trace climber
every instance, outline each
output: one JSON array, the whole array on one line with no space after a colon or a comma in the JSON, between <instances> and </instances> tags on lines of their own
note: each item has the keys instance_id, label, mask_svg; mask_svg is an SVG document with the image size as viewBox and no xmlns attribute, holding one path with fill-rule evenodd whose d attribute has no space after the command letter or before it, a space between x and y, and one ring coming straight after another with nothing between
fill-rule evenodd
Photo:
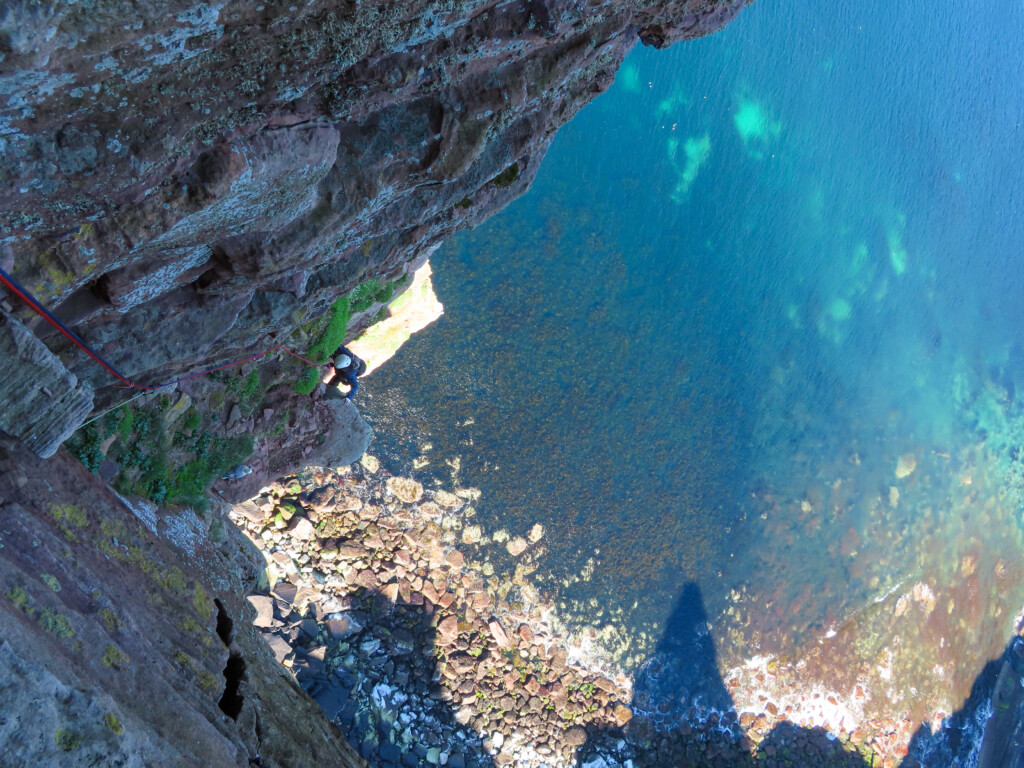
<instances>
[{"instance_id":1,"label":"climber","mask_svg":"<svg viewBox=\"0 0 1024 768\"><path fill-rule=\"evenodd\" d=\"M221 478L223 480L238 480L252 474L253 470L248 465L240 464Z\"/></svg>"},{"instance_id":2,"label":"climber","mask_svg":"<svg viewBox=\"0 0 1024 768\"><path fill-rule=\"evenodd\" d=\"M340 346L333 355L333 373L326 383L329 395L333 389L345 399L351 400L358 390L358 384L357 377L363 374L366 369L366 364L345 346ZM346 384L350 388L347 394L341 394L338 384Z\"/></svg>"}]
</instances>

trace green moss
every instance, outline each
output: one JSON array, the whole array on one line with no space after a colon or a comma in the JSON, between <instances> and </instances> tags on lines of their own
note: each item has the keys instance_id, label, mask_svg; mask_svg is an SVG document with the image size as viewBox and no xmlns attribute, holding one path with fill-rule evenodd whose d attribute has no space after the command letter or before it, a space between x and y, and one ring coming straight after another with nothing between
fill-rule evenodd
<instances>
[{"instance_id":1,"label":"green moss","mask_svg":"<svg viewBox=\"0 0 1024 768\"><path fill-rule=\"evenodd\" d=\"M519 177L519 168L518 163L514 163L492 179L491 183L500 188L506 188L512 185Z\"/></svg>"},{"instance_id":2,"label":"green moss","mask_svg":"<svg viewBox=\"0 0 1024 768\"><path fill-rule=\"evenodd\" d=\"M35 612L30 606L30 599L28 593L23 589L17 587L13 587L8 589L5 593L7 597L14 605L17 609L31 616Z\"/></svg>"},{"instance_id":3,"label":"green moss","mask_svg":"<svg viewBox=\"0 0 1024 768\"><path fill-rule=\"evenodd\" d=\"M196 678L199 685L205 692L220 692L221 680L215 675L204 669L197 673Z\"/></svg>"},{"instance_id":4,"label":"green moss","mask_svg":"<svg viewBox=\"0 0 1024 768\"><path fill-rule=\"evenodd\" d=\"M255 368L243 378L234 380L240 382L237 393L239 407L244 417L250 416L264 399L267 387L262 382L259 370Z\"/></svg>"},{"instance_id":5,"label":"green moss","mask_svg":"<svg viewBox=\"0 0 1024 768\"><path fill-rule=\"evenodd\" d=\"M123 624L113 612L105 608L100 610L97 614L107 632L111 633L120 630L123 626Z\"/></svg>"},{"instance_id":6,"label":"green moss","mask_svg":"<svg viewBox=\"0 0 1024 768\"><path fill-rule=\"evenodd\" d=\"M197 614L204 622L209 621L212 614L213 605L205 589L200 585L196 583L193 593L193 606Z\"/></svg>"},{"instance_id":7,"label":"green moss","mask_svg":"<svg viewBox=\"0 0 1024 768\"><path fill-rule=\"evenodd\" d=\"M276 436L282 434L288 425L291 413L291 409L287 409L281 418L280 424L273 430L272 434ZM310 368L309 370L318 373L315 369Z\"/></svg>"},{"instance_id":8,"label":"green moss","mask_svg":"<svg viewBox=\"0 0 1024 768\"><path fill-rule=\"evenodd\" d=\"M74 529L87 527L89 523L88 519L84 512L79 508L73 505L65 505L51 504L50 511L51 516L63 534L70 541L74 541L78 539Z\"/></svg>"},{"instance_id":9,"label":"green moss","mask_svg":"<svg viewBox=\"0 0 1024 768\"><path fill-rule=\"evenodd\" d=\"M64 752L71 752L77 750L81 745L81 736L76 731L66 728L60 728L54 734L54 740L57 747Z\"/></svg>"},{"instance_id":10,"label":"green moss","mask_svg":"<svg viewBox=\"0 0 1024 768\"><path fill-rule=\"evenodd\" d=\"M123 732L123 727L118 718L111 713L107 713L102 720L104 725L116 735L121 735Z\"/></svg>"},{"instance_id":11,"label":"green moss","mask_svg":"<svg viewBox=\"0 0 1024 768\"><path fill-rule=\"evenodd\" d=\"M195 442L196 457L171 473L172 477L168 491L168 499L178 502L191 502L203 496L211 484L232 468L242 463L252 455L254 444L252 436L246 435L227 438L223 437L213 437L205 433Z\"/></svg>"},{"instance_id":12,"label":"green moss","mask_svg":"<svg viewBox=\"0 0 1024 768\"><path fill-rule=\"evenodd\" d=\"M201 414L194 408L190 408L183 424L184 429L190 432L194 432L200 425L202 420Z\"/></svg>"},{"instance_id":13,"label":"green moss","mask_svg":"<svg viewBox=\"0 0 1024 768\"><path fill-rule=\"evenodd\" d=\"M102 658L103 663L107 666L118 670L122 669L128 664L130 660L129 656L113 645L106 645Z\"/></svg>"},{"instance_id":14,"label":"green moss","mask_svg":"<svg viewBox=\"0 0 1024 768\"><path fill-rule=\"evenodd\" d=\"M61 591L61 586L58 580L51 574L45 573L40 576L42 580L52 591L57 592Z\"/></svg>"},{"instance_id":15,"label":"green moss","mask_svg":"<svg viewBox=\"0 0 1024 768\"><path fill-rule=\"evenodd\" d=\"M469 209L473 204L472 200L467 196L458 202L454 206L463 209Z\"/></svg>"},{"instance_id":16,"label":"green moss","mask_svg":"<svg viewBox=\"0 0 1024 768\"><path fill-rule=\"evenodd\" d=\"M172 659L180 666L184 668L191 669L192 665L192 660L184 651L176 651Z\"/></svg>"},{"instance_id":17,"label":"green moss","mask_svg":"<svg viewBox=\"0 0 1024 768\"><path fill-rule=\"evenodd\" d=\"M324 363L336 349L344 343L350 314L350 297L339 297L330 307L326 325L318 340L308 349L308 357L318 363Z\"/></svg>"},{"instance_id":18,"label":"green moss","mask_svg":"<svg viewBox=\"0 0 1024 768\"><path fill-rule=\"evenodd\" d=\"M70 638L74 636L75 632L69 619L65 616L50 609L43 609L39 616L39 621L41 626L45 631L62 638Z\"/></svg>"},{"instance_id":19,"label":"green moss","mask_svg":"<svg viewBox=\"0 0 1024 768\"><path fill-rule=\"evenodd\" d=\"M352 312L359 312L364 311L370 307L374 302L375 296L381 289L380 281L375 278L362 282L349 296L350 304Z\"/></svg>"},{"instance_id":20,"label":"green moss","mask_svg":"<svg viewBox=\"0 0 1024 768\"><path fill-rule=\"evenodd\" d=\"M129 441L134 423L135 417L135 410L132 408L126 408L122 414L117 427L121 440L126 443Z\"/></svg>"},{"instance_id":21,"label":"green moss","mask_svg":"<svg viewBox=\"0 0 1024 768\"><path fill-rule=\"evenodd\" d=\"M180 593L184 593L186 590L187 581L184 573L175 566L173 566L162 574L161 573L160 584L170 591Z\"/></svg>"},{"instance_id":22,"label":"green moss","mask_svg":"<svg viewBox=\"0 0 1024 768\"><path fill-rule=\"evenodd\" d=\"M302 395L310 394L316 387L320 380L320 372L318 368L307 367L302 373L293 388L296 393ZM279 431L283 432L284 424L282 424Z\"/></svg>"}]
</instances>

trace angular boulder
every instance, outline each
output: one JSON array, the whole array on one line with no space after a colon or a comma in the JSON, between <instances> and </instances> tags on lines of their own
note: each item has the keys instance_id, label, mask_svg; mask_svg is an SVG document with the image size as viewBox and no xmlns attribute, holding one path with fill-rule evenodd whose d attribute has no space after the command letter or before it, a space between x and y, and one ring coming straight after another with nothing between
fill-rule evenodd
<instances>
[{"instance_id":1,"label":"angular boulder","mask_svg":"<svg viewBox=\"0 0 1024 768\"><path fill-rule=\"evenodd\" d=\"M367 451L373 436L373 430L362 418L357 408L348 400L334 398L323 401L333 414L332 422L325 434L324 442L313 451L304 461L310 465L334 467L353 464Z\"/></svg>"}]
</instances>

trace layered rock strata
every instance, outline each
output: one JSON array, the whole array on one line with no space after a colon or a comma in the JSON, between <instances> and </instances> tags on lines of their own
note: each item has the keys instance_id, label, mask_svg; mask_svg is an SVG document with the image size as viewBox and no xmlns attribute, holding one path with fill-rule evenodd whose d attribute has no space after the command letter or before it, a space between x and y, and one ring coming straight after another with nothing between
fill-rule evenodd
<instances>
[{"instance_id":1,"label":"layered rock strata","mask_svg":"<svg viewBox=\"0 0 1024 768\"><path fill-rule=\"evenodd\" d=\"M243 596L259 588L263 557L215 508L202 517L187 509L165 509L121 499L63 450L50 460L13 456L0 448L0 689L3 703L0 721L0 764L7 766L253 766L362 768L366 766L278 664L252 627L253 610Z\"/></svg>"},{"instance_id":2,"label":"layered rock strata","mask_svg":"<svg viewBox=\"0 0 1024 768\"><path fill-rule=\"evenodd\" d=\"M695 0L625 3L559 0L381 3L261 3L126 2L122 1L11 3L0 17L0 94L0 242L14 275L127 375L149 384L243 356L280 341L366 277L398 276L403 265L459 229L484 220L527 188L556 129L609 84L620 61L638 39L657 46L708 33L730 20L746 0ZM49 340L78 377L98 388L112 384L107 375L57 337ZM102 402L124 397L123 391L102 391Z\"/></svg>"},{"instance_id":3,"label":"layered rock strata","mask_svg":"<svg viewBox=\"0 0 1024 768\"><path fill-rule=\"evenodd\" d=\"M0 434L21 442L40 457L49 458L92 411L94 393L89 385L78 381L77 377L66 369L62 363L29 329L8 314L0 312L0 359L4 363L3 382L0 386Z\"/></svg>"}]
</instances>

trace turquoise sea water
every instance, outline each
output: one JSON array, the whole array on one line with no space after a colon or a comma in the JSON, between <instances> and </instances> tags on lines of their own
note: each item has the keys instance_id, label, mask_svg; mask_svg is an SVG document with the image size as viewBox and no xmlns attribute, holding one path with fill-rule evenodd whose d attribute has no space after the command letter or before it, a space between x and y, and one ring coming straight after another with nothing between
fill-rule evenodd
<instances>
[{"instance_id":1,"label":"turquoise sea water","mask_svg":"<svg viewBox=\"0 0 1024 768\"><path fill-rule=\"evenodd\" d=\"M719 35L663 51L638 49L626 60L613 86L559 133L530 192L494 219L446 244L434 257L435 285L447 314L366 381L364 409L377 426L378 451L404 472L421 456L431 460L424 470L482 489L478 521L519 535L539 521L546 531L535 577L577 625L614 626L621 662L632 670L652 653L678 596L695 583L703 596L722 671L757 656L804 662L800 675L848 695L865 686L865 710L925 718L958 707L982 665L1002 649L1024 604L1024 540L1021 520L1024 471L1024 251L1024 56L1024 11L1019 3L787 3L760 0Z\"/></svg>"}]
</instances>

